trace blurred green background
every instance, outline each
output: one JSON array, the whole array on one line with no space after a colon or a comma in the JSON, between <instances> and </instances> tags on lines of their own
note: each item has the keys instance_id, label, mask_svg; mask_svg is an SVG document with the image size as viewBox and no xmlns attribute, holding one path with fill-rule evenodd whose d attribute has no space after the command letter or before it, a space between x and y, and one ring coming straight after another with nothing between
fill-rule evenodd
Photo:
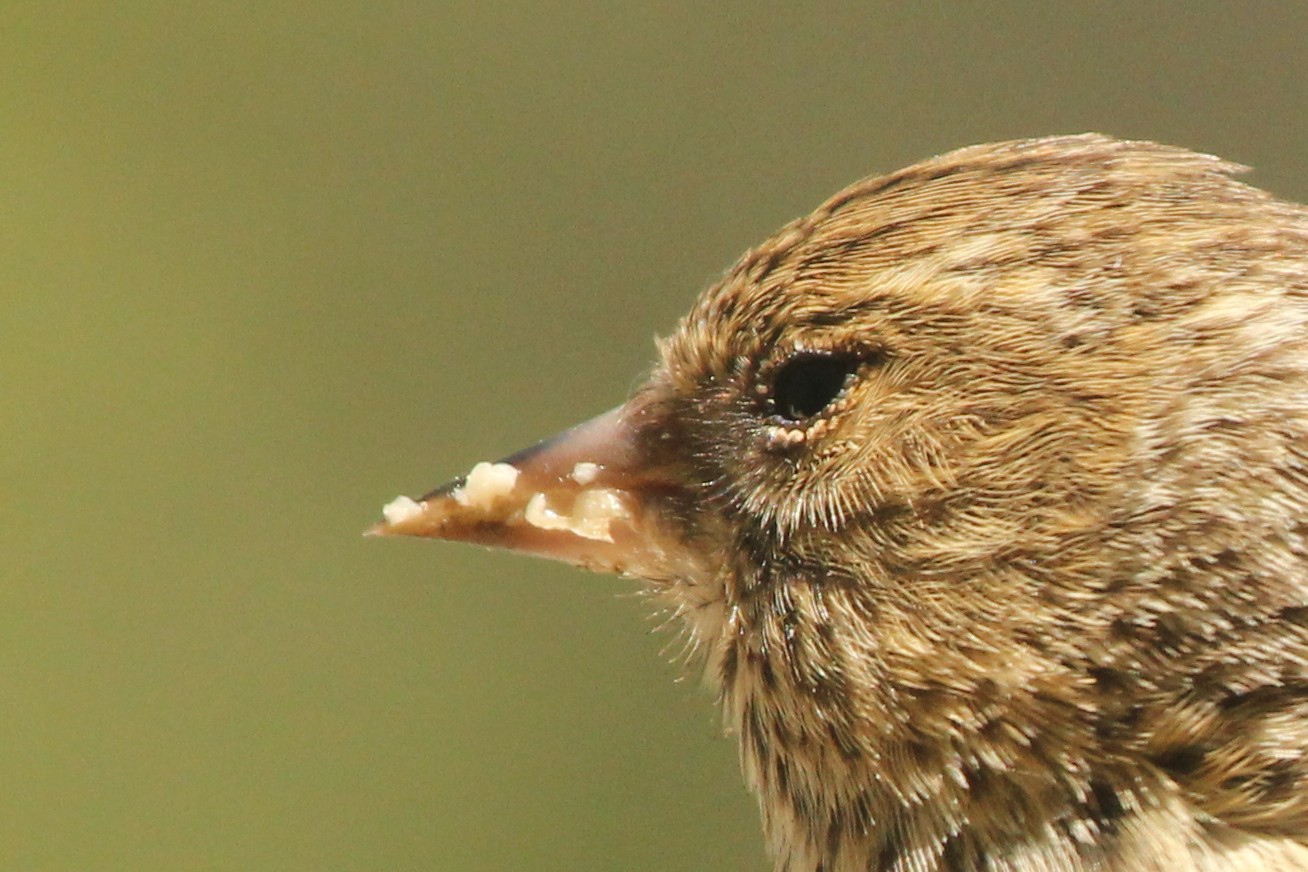
<instances>
[{"instance_id":1,"label":"blurred green background","mask_svg":"<svg viewBox=\"0 0 1308 872\"><path fill-rule=\"evenodd\" d=\"M0 554L0 870L764 870L755 811L707 693L681 669L628 582L464 547L360 538L386 499L425 488L618 402L652 358L651 342L740 251L851 180L968 142L1090 129L1189 145L1256 166L1255 181L1289 198L1307 199L1308 5L1179 3L641 4L420 2L68 3L6 0L0 13L0 398Z\"/></svg>"}]
</instances>

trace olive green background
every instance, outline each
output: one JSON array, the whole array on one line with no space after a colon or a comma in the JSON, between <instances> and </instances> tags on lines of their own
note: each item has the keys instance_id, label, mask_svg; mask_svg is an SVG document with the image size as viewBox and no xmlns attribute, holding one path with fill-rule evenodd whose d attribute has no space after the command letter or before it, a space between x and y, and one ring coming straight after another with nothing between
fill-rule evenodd
<instances>
[{"instance_id":1,"label":"olive green background","mask_svg":"<svg viewBox=\"0 0 1308 872\"><path fill-rule=\"evenodd\" d=\"M740 251L847 182L960 144L1044 133L1095 130L1185 144L1257 166L1254 181L1292 198L1308 198L1308 6L1299 3L643 4L424 2L4 2L0 9L0 555L0 870L677 870L766 868L755 812L709 698L627 582L456 545L360 538L380 506L617 403L651 361L651 342Z\"/></svg>"}]
</instances>

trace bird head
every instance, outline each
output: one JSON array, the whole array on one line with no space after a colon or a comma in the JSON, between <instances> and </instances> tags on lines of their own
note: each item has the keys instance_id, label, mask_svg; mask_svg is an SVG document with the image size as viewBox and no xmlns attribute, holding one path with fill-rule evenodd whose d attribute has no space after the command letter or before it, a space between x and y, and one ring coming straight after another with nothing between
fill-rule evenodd
<instances>
[{"instance_id":1,"label":"bird head","mask_svg":"<svg viewBox=\"0 0 1308 872\"><path fill-rule=\"evenodd\" d=\"M473 541L644 577L694 610L801 575L838 581L918 634L954 644L1060 615L1070 620L1114 577L1111 563L1141 557L1119 529L1148 508L1149 423L1188 398L1209 342L1269 344L1243 317L1260 307L1254 280L1231 283L1232 264L1202 253L1223 243L1234 250L1251 230L1230 220L1267 197L1227 178L1234 166L1177 149L1086 135L976 147L855 184L746 254L659 345L659 364L625 404L603 416L416 499L401 498L372 532Z\"/></svg>"},{"instance_id":2,"label":"bird head","mask_svg":"<svg viewBox=\"0 0 1308 872\"><path fill-rule=\"evenodd\" d=\"M1051 819L1085 819L1091 831L1188 777L1167 767L1180 736L1202 733L1205 715L1176 704L1215 663L1202 654L1238 626L1253 626L1302 603L1301 559L1308 423L1308 221L1303 212L1229 178L1238 167L1180 149L1085 135L972 147L848 187L744 256L661 343L651 376L618 409L417 499L393 502L376 532L472 541L641 577L691 628L743 743L748 778L760 792L777 856L814 862L852 839L866 856L915 844L934 853L975 824L981 851ZM881 842L866 834L889 819L897 822Z\"/></svg>"}]
</instances>

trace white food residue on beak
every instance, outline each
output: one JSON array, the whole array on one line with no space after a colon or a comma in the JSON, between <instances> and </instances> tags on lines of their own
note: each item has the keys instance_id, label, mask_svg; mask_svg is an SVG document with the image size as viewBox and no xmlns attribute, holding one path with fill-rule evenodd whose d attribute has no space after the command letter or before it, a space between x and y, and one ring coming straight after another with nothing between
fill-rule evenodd
<instances>
[{"instance_id":1,"label":"white food residue on beak","mask_svg":"<svg viewBox=\"0 0 1308 872\"><path fill-rule=\"evenodd\" d=\"M399 496L383 507L382 514L387 523L394 525L410 520L420 515L423 510L423 504L418 502L407 496Z\"/></svg>"},{"instance_id":2,"label":"white food residue on beak","mask_svg":"<svg viewBox=\"0 0 1308 872\"><path fill-rule=\"evenodd\" d=\"M489 508L498 500L509 495L515 485L519 472L518 468L506 463L481 462L476 464L468 474L464 485L451 491L451 496L462 506L484 510Z\"/></svg>"},{"instance_id":3,"label":"white food residue on beak","mask_svg":"<svg viewBox=\"0 0 1308 872\"><path fill-rule=\"evenodd\" d=\"M530 525L547 530L564 530L586 539L612 542L611 521L630 518L630 513L621 491L605 488L597 488L584 491L577 497L570 512L562 513L551 508L544 493L535 493L528 502L523 517Z\"/></svg>"},{"instance_id":4,"label":"white food residue on beak","mask_svg":"<svg viewBox=\"0 0 1308 872\"><path fill-rule=\"evenodd\" d=\"M599 468L598 464L591 462L579 462L575 464L570 477L579 485L584 487L594 482L599 473Z\"/></svg>"}]
</instances>

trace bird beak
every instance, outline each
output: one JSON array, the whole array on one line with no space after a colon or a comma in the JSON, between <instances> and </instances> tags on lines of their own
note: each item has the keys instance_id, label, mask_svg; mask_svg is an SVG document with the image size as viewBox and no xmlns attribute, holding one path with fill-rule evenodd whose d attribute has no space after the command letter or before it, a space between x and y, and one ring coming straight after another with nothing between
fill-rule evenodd
<instances>
[{"instance_id":1,"label":"bird beak","mask_svg":"<svg viewBox=\"0 0 1308 872\"><path fill-rule=\"evenodd\" d=\"M367 535L424 537L473 543L559 560L587 569L653 578L665 573L675 544L651 511L660 496L676 485L641 449L634 420L641 417L640 408L622 406L495 463L478 463L466 476L460 477L417 499L401 496L383 508L384 520L367 531Z\"/></svg>"}]
</instances>

